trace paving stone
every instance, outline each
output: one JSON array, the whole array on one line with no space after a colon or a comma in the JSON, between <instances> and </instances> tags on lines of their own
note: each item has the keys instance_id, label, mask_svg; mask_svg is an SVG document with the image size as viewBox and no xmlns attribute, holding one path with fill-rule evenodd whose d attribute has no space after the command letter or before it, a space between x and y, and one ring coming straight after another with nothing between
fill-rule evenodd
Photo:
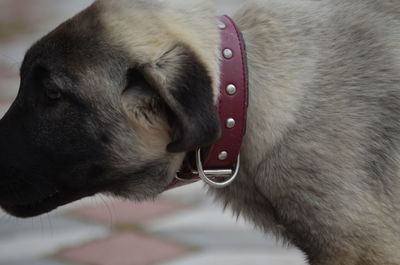
<instances>
[{"instance_id":1,"label":"paving stone","mask_svg":"<svg viewBox=\"0 0 400 265\"><path fill-rule=\"evenodd\" d=\"M156 233L155 234L182 244L200 248L205 251L209 249L248 249L252 250L257 249L279 249L280 247L272 236L268 237L263 233L255 231L226 230L220 231L216 231L212 228L209 232L205 229L201 230L196 230L186 229L188 230L176 231L167 231Z\"/></svg>"},{"instance_id":2,"label":"paving stone","mask_svg":"<svg viewBox=\"0 0 400 265\"><path fill-rule=\"evenodd\" d=\"M0 218L0 262L11 261L15 262L30 259L35 259L45 255L48 255L66 247L72 246L108 236L110 232L108 228L100 225L89 224L62 217L41 217L33 219L25 220L4 217Z\"/></svg>"},{"instance_id":3,"label":"paving stone","mask_svg":"<svg viewBox=\"0 0 400 265\"><path fill-rule=\"evenodd\" d=\"M49 261L41 260L24 260L26 261L22 261L12 262L13 261L0 262L0 265L71 265L73 264L62 262Z\"/></svg>"},{"instance_id":4,"label":"paving stone","mask_svg":"<svg viewBox=\"0 0 400 265\"><path fill-rule=\"evenodd\" d=\"M148 265L177 258L189 252L187 249L181 246L156 239L146 236L130 233L125 233L116 235L108 239L99 241L83 246L62 252L59 256L64 259L77 263L95 265Z\"/></svg>"},{"instance_id":5,"label":"paving stone","mask_svg":"<svg viewBox=\"0 0 400 265\"><path fill-rule=\"evenodd\" d=\"M305 259L299 252L291 251L274 252L262 251L248 251L242 252L235 250L234 251L214 252L208 252L197 254L174 261L160 264L161 265L212 265L216 264L221 265L245 265L249 264L254 265L264 265L268 264L275 265L306 265Z\"/></svg>"},{"instance_id":6,"label":"paving stone","mask_svg":"<svg viewBox=\"0 0 400 265\"><path fill-rule=\"evenodd\" d=\"M252 225L248 224L241 218L238 219L234 217L230 210L224 211L222 206L218 203L214 203L211 199L203 196L201 204L196 207L181 211L172 215L150 221L145 224L145 229L151 232L180 231L187 231L191 230L204 231L237 230L248 231L252 231L253 229Z\"/></svg>"},{"instance_id":7,"label":"paving stone","mask_svg":"<svg viewBox=\"0 0 400 265\"><path fill-rule=\"evenodd\" d=\"M180 208L177 204L163 200L158 200L154 202L134 203L134 202L115 200L107 200L105 203L96 205L89 205L76 210L74 213L79 216L92 221L109 224L110 223L117 225L126 225L137 224L143 222L169 214L173 213Z\"/></svg>"}]
</instances>

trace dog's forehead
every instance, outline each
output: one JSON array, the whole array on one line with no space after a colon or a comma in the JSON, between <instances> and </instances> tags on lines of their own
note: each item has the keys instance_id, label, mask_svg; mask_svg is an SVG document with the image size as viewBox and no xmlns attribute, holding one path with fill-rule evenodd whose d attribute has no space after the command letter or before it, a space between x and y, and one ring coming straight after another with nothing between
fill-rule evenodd
<instances>
[{"instance_id":1,"label":"dog's forehead","mask_svg":"<svg viewBox=\"0 0 400 265\"><path fill-rule=\"evenodd\" d=\"M65 67L80 67L90 63L96 65L101 61L100 58L111 57L115 54L114 50L108 43L104 41L104 27L102 23L98 18L98 10L94 8L90 8L62 24L33 45L27 52L22 68L31 66L35 64L47 64L48 67L54 66Z\"/></svg>"},{"instance_id":2,"label":"dog's forehead","mask_svg":"<svg viewBox=\"0 0 400 265\"><path fill-rule=\"evenodd\" d=\"M72 89L73 87L88 88L99 90L107 83L120 81L124 72L123 70L127 68L130 60L124 52L105 40L105 33L104 26L99 18L98 9L93 6L73 18L62 24L36 43L28 50L21 68L21 79L30 78L31 74L37 66L43 67L49 71L51 80L63 89ZM85 95L89 92L85 90Z\"/></svg>"}]
</instances>

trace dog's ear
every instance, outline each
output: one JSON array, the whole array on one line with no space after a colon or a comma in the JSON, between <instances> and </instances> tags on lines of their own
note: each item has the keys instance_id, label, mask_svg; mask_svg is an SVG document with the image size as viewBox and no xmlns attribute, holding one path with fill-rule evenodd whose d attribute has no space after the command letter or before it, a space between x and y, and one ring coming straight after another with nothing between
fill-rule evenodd
<instances>
[{"instance_id":1,"label":"dog's ear","mask_svg":"<svg viewBox=\"0 0 400 265\"><path fill-rule=\"evenodd\" d=\"M206 68L189 48L182 45L174 45L153 62L138 67L138 71L142 73L144 78L156 92L168 108L172 115L169 115L169 122L171 129L171 134L172 142L168 144L167 149L170 152L186 152L210 145L220 138L221 131L220 124L215 105L211 78Z\"/></svg>"},{"instance_id":2,"label":"dog's ear","mask_svg":"<svg viewBox=\"0 0 400 265\"><path fill-rule=\"evenodd\" d=\"M188 48L183 45L175 45L161 56L153 65L144 66L144 70L145 74L168 106L172 111L176 120L172 121L172 141L166 149L170 152L184 152L191 151L213 144L220 136L220 124L213 98L212 80L207 70L193 52Z\"/></svg>"}]
</instances>

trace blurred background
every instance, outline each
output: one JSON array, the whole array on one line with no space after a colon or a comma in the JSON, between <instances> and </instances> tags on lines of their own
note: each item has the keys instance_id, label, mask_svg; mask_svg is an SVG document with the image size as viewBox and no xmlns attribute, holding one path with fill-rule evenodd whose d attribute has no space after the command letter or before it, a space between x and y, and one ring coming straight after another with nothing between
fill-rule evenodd
<instances>
[{"instance_id":1,"label":"blurred background","mask_svg":"<svg viewBox=\"0 0 400 265\"><path fill-rule=\"evenodd\" d=\"M137 204L114 200L98 196L84 200L62 208L45 216L27 220L21 220L11 217L0 211L0 265L147 265L265 265L300 265L305 264L303 255L297 250L280 246L272 237L266 236L239 218L233 217L229 210L223 212L221 206L206 195L203 185L199 183L188 187L180 188L162 195L157 201L141 204ZM90 4L93 0L0 0L0 117L2 117L17 94L19 82L18 70L25 52L34 41L63 21ZM218 0L218 8L220 13L232 14L239 6L241 0Z\"/></svg>"}]
</instances>

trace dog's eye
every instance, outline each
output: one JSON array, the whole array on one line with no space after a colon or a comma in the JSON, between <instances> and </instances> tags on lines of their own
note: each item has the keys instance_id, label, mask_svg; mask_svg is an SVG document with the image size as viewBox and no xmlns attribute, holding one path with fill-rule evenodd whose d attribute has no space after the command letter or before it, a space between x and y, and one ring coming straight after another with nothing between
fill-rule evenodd
<instances>
[{"instance_id":1,"label":"dog's eye","mask_svg":"<svg viewBox=\"0 0 400 265\"><path fill-rule=\"evenodd\" d=\"M52 88L47 88L46 91L46 95L51 101L52 99L52 101L61 99L62 95L62 93L60 89Z\"/></svg>"}]
</instances>

